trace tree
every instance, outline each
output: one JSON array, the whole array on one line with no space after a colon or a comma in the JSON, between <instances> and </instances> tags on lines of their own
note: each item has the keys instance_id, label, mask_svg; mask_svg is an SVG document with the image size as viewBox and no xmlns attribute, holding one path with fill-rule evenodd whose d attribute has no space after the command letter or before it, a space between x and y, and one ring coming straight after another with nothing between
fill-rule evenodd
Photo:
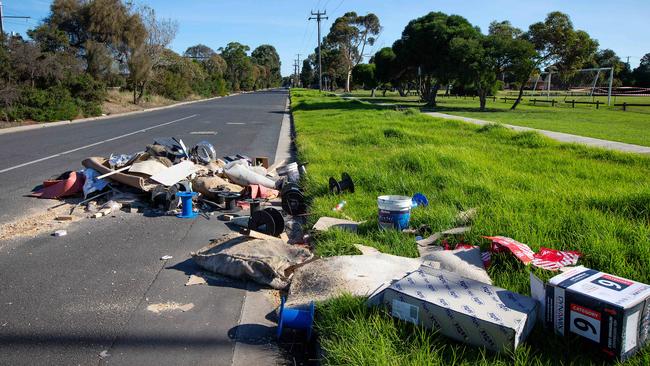
<instances>
[{"instance_id":1,"label":"tree","mask_svg":"<svg viewBox=\"0 0 650 366\"><path fill-rule=\"evenodd\" d=\"M54 0L50 8L50 14L33 33L42 46L49 50L64 47L85 61L87 72L97 78L109 79L117 70L116 65L124 72L129 73L129 82L134 94L134 103L138 102L138 89L141 97L153 61L151 53L153 45L148 37L157 37L152 26L156 21L152 9L145 7L138 9L119 0L96 0L92 1L72 0ZM67 38L67 44L61 41L59 32L63 32Z\"/></svg>"},{"instance_id":2,"label":"tree","mask_svg":"<svg viewBox=\"0 0 650 366\"><path fill-rule=\"evenodd\" d=\"M544 21L532 24L527 32L522 34L521 38L531 43L536 52L530 60L527 70L522 70L517 81L521 84L518 96L511 109L515 109L521 100L526 82L537 70L544 70L552 66L562 72L569 73L578 69L592 58L598 47L597 41L591 39L586 32L579 30L574 30L572 22L567 14L556 11L548 14Z\"/></svg>"},{"instance_id":3,"label":"tree","mask_svg":"<svg viewBox=\"0 0 650 366\"><path fill-rule=\"evenodd\" d=\"M36 43L40 46L43 52L64 52L70 50L70 44L65 32L48 23L44 23L34 29L31 29L27 31L28 36Z\"/></svg>"},{"instance_id":4,"label":"tree","mask_svg":"<svg viewBox=\"0 0 650 366\"><path fill-rule=\"evenodd\" d=\"M216 54L211 55L208 59L202 62L203 65L208 73L211 75L217 76L222 78L225 74L227 70L227 64L225 60L220 55L215 53Z\"/></svg>"},{"instance_id":5,"label":"tree","mask_svg":"<svg viewBox=\"0 0 650 366\"><path fill-rule=\"evenodd\" d=\"M616 86L621 86L624 84L628 84L631 77L631 71L626 63L622 61L618 55L612 49L601 49L595 53L589 63L584 65L595 68L612 67L614 76L613 85ZM601 72L598 79L604 80L608 80L609 76L609 72L605 73Z\"/></svg>"},{"instance_id":6,"label":"tree","mask_svg":"<svg viewBox=\"0 0 650 366\"><path fill-rule=\"evenodd\" d=\"M269 88L272 87L279 86L281 82L281 65L280 58L276 50L272 45L265 44L259 46L251 53L251 57L254 63L263 67L266 70L259 76L262 76L263 87Z\"/></svg>"},{"instance_id":7,"label":"tree","mask_svg":"<svg viewBox=\"0 0 650 366\"><path fill-rule=\"evenodd\" d=\"M396 87L401 96L405 96L404 87L409 81L409 76L408 69L400 67L395 53L391 47L384 47L375 53L375 54L370 61L376 65L375 76L379 87L383 88L383 95L385 96L386 92L389 87Z\"/></svg>"},{"instance_id":8,"label":"tree","mask_svg":"<svg viewBox=\"0 0 650 366\"><path fill-rule=\"evenodd\" d=\"M334 21L326 38L329 43L340 51L343 59L346 72L346 92L350 92L350 80L353 68L363 60L365 47L368 45L372 46L375 41L375 37L381 30L379 19L375 14L370 13L364 16L360 16L353 12L348 12Z\"/></svg>"},{"instance_id":9,"label":"tree","mask_svg":"<svg viewBox=\"0 0 650 366\"><path fill-rule=\"evenodd\" d=\"M459 74L458 79L466 84L473 84L480 101L480 110L484 112L486 104L486 96L495 91L498 70L500 69L499 60L502 52L495 37L479 35L474 38L454 38L451 43L450 50L461 63L466 71Z\"/></svg>"},{"instance_id":10,"label":"tree","mask_svg":"<svg viewBox=\"0 0 650 366\"><path fill-rule=\"evenodd\" d=\"M183 55L186 57L197 59L208 59L217 53L211 48L203 44L196 44L198 45L191 46L187 48Z\"/></svg>"},{"instance_id":11,"label":"tree","mask_svg":"<svg viewBox=\"0 0 650 366\"><path fill-rule=\"evenodd\" d=\"M455 38L475 38L479 32L463 17L456 15L450 16L440 12L432 12L423 17L410 21L402 33L402 37L393 44L393 50L397 56L397 60L402 66L404 72L416 73L418 77L418 86L421 99L426 102L427 106L435 106L437 92L441 84L448 84L459 74L459 61L453 58L457 55L450 53L451 41Z\"/></svg>"},{"instance_id":12,"label":"tree","mask_svg":"<svg viewBox=\"0 0 650 366\"><path fill-rule=\"evenodd\" d=\"M139 88L139 93L133 102L137 105L144 94L150 78L152 68L160 65L163 52L175 37L178 30L178 23L170 19L157 19L154 9L147 6L143 6L139 8L137 13L146 32L146 37L143 45L145 56L149 60L139 60L135 63L141 68L136 71L141 74L138 79L140 81L134 85L134 90ZM143 57L138 55L137 57Z\"/></svg>"},{"instance_id":13,"label":"tree","mask_svg":"<svg viewBox=\"0 0 650 366\"><path fill-rule=\"evenodd\" d=\"M479 98L481 111L485 111L486 107L487 96L496 93L497 87L498 75L508 69L515 70L522 64L526 63L532 53L532 46L515 38L518 32L514 28L507 31L508 24L504 23L493 23L490 27L490 34L486 35L478 34L472 38L454 38L451 43L450 49L455 59L459 60L461 66L464 70L457 75L457 80L473 87Z\"/></svg>"},{"instance_id":14,"label":"tree","mask_svg":"<svg viewBox=\"0 0 650 366\"><path fill-rule=\"evenodd\" d=\"M224 78L227 71L227 64L223 57L215 52L212 48L202 44L198 44L187 48L183 55L184 57L192 59L202 66L206 73L206 79L202 82L206 84L203 93L210 96L217 95L222 95L226 93L226 88Z\"/></svg>"},{"instance_id":15,"label":"tree","mask_svg":"<svg viewBox=\"0 0 650 366\"><path fill-rule=\"evenodd\" d=\"M249 88L252 86L251 80L253 71L253 64L247 54L250 49L248 46L235 42L231 42L224 48L219 48L221 55L228 65L226 75L227 80L230 84L230 90L239 91L240 87Z\"/></svg>"},{"instance_id":16,"label":"tree","mask_svg":"<svg viewBox=\"0 0 650 366\"><path fill-rule=\"evenodd\" d=\"M303 60L303 63L300 74L300 80L303 87L309 87L312 85L314 77L314 71L311 62L309 58Z\"/></svg>"},{"instance_id":17,"label":"tree","mask_svg":"<svg viewBox=\"0 0 650 366\"><path fill-rule=\"evenodd\" d=\"M365 89L371 89L371 97L375 97L375 92L378 84L375 76L376 66L373 62L368 64L358 64L353 70L353 79L358 83L362 84Z\"/></svg>"},{"instance_id":18,"label":"tree","mask_svg":"<svg viewBox=\"0 0 650 366\"><path fill-rule=\"evenodd\" d=\"M641 59L639 66L633 70L633 75L635 82L635 86L644 87L650 87L650 53L646 53Z\"/></svg>"},{"instance_id":19,"label":"tree","mask_svg":"<svg viewBox=\"0 0 650 366\"><path fill-rule=\"evenodd\" d=\"M146 30L138 15L131 17L127 26L128 30L124 35L125 50L123 52L126 58L126 64L128 68L129 77L128 77L133 93L133 103L138 104L144 92L145 87L150 75L150 72L153 66L152 61L148 54L145 40L147 35Z\"/></svg>"}]
</instances>

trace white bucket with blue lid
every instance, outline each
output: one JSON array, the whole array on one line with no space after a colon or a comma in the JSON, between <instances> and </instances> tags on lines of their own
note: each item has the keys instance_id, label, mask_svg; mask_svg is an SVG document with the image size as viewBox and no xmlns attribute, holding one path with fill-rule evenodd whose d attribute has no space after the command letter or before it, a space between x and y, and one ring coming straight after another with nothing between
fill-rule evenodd
<instances>
[{"instance_id":1,"label":"white bucket with blue lid","mask_svg":"<svg viewBox=\"0 0 650 366\"><path fill-rule=\"evenodd\" d=\"M379 228L385 230L393 229L402 230L409 227L410 213L413 203L412 198L407 196L391 195L378 196L379 219Z\"/></svg>"}]
</instances>

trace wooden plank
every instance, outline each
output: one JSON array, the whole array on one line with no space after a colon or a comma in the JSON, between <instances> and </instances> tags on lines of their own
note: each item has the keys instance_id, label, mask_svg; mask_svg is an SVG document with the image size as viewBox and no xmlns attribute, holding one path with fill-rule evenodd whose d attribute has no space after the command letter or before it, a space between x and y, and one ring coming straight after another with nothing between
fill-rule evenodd
<instances>
[{"instance_id":1,"label":"wooden plank","mask_svg":"<svg viewBox=\"0 0 650 366\"><path fill-rule=\"evenodd\" d=\"M281 240L280 238L268 235L255 231L247 229L241 229L240 232L243 236L244 235L257 239L266 240Z\"/></svg>"},{"instance_id":2,"label":"wooden plank","mask_svg":"<svg viewBox=\"0 0 650 366\"><path fill-rule=\"evenodd\" d=\"M269 174L275 172L278 167L284 165L286 160L284 159L276 162L267 169L267 174Z\"/></svg>"},{"instance_id":3,"label":"wooden plank","mask_svg":"<svg viewBox=\"0 0 650 366\"><path fill-rule=\"evenodd\" d=\"M108 173L96 177L96 179L102 179L110 176L114 174L122 172L130 168L132 166L130 165L126 166L125 166L116 170L114 170Z\"/></svg>"}]
</instances>

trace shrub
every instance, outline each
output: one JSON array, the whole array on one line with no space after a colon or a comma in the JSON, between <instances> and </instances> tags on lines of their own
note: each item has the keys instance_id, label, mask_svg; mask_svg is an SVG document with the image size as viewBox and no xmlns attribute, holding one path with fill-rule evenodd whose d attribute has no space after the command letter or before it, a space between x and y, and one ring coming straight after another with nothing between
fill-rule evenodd
<instances>
[{"instance_id":1,"label":"shrub","mask_svg":"<svg viewBox=\"0 0 650 366\"><path fill-rule=\"evenodd\" d=\"M167 98L175 100L183 100L192 93L192 89L187 81L180 74L167 70L160 70L154 78L152 78L152 82L149 89L152 93L161 95Z\"/></svg>"},{"instance_id":2,"label":"shrub","mask_svg":"<svg viewBox=\"0 0 650 366\"><path fill-rule=\"evenodd\" d=\"M73 76L66 81L66 86L69 90L72 97L77 98L85 102L96 103L100 103L104 101L107 95L106 88L104 83L93 78L89 75L84 73Z\"/></svg>"},{"instance_id":3,"label":"shrub","mask_svg":"<svg viewBox=\"0 0 650 366\"><path fill-rule=\"evenodd\" d=\"M17 108L16 115L21 117L21 119L30 119L41 122L48 121L68 120L76 117L79 113L79 107L67 89L62 86L54 86L47 89L26 88L21 92L20 104Z\"/></svg>"}]
</instances>

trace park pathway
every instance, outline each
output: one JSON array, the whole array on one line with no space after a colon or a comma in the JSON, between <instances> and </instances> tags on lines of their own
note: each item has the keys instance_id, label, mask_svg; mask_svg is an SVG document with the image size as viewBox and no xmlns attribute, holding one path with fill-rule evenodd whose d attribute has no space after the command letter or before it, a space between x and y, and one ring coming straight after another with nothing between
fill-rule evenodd
<instances>
[{"instance_id":1,"label":"park pathway","mask_svg":"<svg viewBox=\"0 0 650 366\"><path fill-rule=\"evenodd\" d=\"M575 143L587 145L587 146L601 148L623 152L632 153L646 154L650 155L650 147L624 143L600 139L564 133L506 124L500 124L505 127L517 131L534 131L560 142L567 143ZM478 125L496 124L495 122L435 112L424 112L425 114L433 117L461 121Z\"/></svg>"}]
</instances>

